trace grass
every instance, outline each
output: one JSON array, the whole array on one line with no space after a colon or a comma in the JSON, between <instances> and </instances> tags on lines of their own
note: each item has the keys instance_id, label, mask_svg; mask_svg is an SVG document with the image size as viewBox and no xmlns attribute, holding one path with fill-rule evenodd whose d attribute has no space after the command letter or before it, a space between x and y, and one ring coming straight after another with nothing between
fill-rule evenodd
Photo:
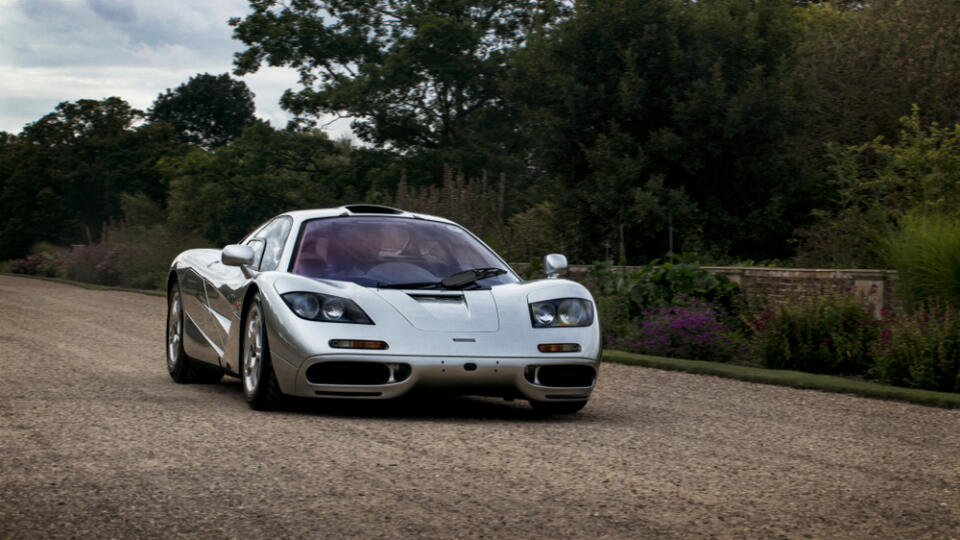
<instances>
[{"instance_id":1,"label":"grass","mask_svg":"<svg viewBox=\"0 0 960 540\"><path fill-rule=\"evenodd\" d=\"M660 369L716 376L758 383L838 393L852 394L864 397L902 401L919 404L947 408L960 408L960 394L940 392L893 386L849 379L835 376L821 375L785 370L776 370L742 366L705 361L686 360L642 355L619 351L607 350L603 354L603 361L631 365L636 365Z\"/></svg>"},{"instance_id":2,"label":"grass","mask_svg":"<svg viewBox=\"0 0 960 540\"><path fill-rule=\"evenodd\" d=\"M0 275L32 279L55 282L79 287L94 290L129 292L162 297L166 295L165 291L161 290L136 289L132 288L107 286L82 282L59 278L10 273L9 271L0 271Z\"/></svg>"},{"instance_id":3,"label":"grass","mask_svg":"<svg viewBox=\"0 0 960 540\"><path fill-rule=\"evenodd\" d=\"M890 265L898 272L901 288L916 303L932 298L944 299L955 306L960 304L960 219L953 216L909 214L901 220L901 231L885 242L885 246Z\"/></svg>"}]
</instances>

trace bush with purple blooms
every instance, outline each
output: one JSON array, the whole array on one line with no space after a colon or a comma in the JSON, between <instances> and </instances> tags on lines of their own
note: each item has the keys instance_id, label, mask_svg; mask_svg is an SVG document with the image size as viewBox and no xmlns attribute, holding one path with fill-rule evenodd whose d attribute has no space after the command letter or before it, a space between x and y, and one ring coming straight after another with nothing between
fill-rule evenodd
<instances>
[{"instance_id":1,"label":"bush with purple blooms","mask_svg":"<svg viewBox=\"0 0 960 540\"><path fill-rule=\"evenodd\" d=\"M610 336L607 341L607 347L638 353L687 359L699 359L721 361L727 361L735 355L738 340L736 335L725 322L726 317L712 305L703 301L691 299L688 304L668 307L652 307L643 311L640 321L631 325L618 336Z\"/></svg>"}]
</instances>

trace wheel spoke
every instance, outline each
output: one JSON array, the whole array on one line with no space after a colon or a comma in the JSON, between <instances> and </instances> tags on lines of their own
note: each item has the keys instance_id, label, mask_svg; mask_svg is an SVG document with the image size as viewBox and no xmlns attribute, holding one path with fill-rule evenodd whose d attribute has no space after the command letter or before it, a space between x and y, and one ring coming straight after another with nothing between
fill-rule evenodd
<instances>
[{"instance_id":1,"label":"wheel spoke","mask_svg":"<svg viewBox=\"0 0 960 540\"><path fill-rule=\"evenodd\" d=\"M167 359L168 367L171 371L175 369L180 359L180 348L182 340L182 323L181 304L179 291L175 290L169 306L167 337L168 342Z\"/></svg>"},{"instance_id":2,"label":"wheel spoke","mask_svg":"<svg viewBox=\"0 0 960 540\"><path fill-rule=\"evenodd\" d=\"M245 340L243 370L244 387L248 394L255 391L259 382L261 367L262 369L262 323L259 310L254 306L249 313L249 320L247 330L245 334Z\"/></svg>"}]
</instances>

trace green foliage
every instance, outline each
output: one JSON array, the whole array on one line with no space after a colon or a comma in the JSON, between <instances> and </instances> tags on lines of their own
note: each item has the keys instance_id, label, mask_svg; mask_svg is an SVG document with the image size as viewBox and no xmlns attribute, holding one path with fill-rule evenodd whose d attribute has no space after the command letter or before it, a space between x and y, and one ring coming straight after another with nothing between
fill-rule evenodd
<instances>
[{"instance_id":1,"label":"green foliage","mask_svg":"<svg viewBox=\"0 0 960 540\"><path fill-rule=\"evenodd\" d=\"M954 215L910 213L900 221L900 230L887 239L885 245L888 264L898 272L898 290L909 302L918 303L932 300L943 301L960 308L960 216Z\"/></svg>"},{"instance_id":2,"label":"green foliage","mask_svg":"<svg viewBox=\"0 0 960 540\"><path fill-rule=\"evenodd\" d=\"M956 307L938 303L924 305L912 313L901 316L887 315L885 320L881 338L874 343L872 349L876 362L875 374L882 379L895 385L950 392L960 392L960 315Z\"/></svg>"},{"instance_id":3,"label":"green foliage","mask_svg":"<svg viewBox=\"0 0 960 540\"><path fill-rule=\"evenodd\" d=\"M133 195L124 195L122 203L125 217L122 221L105 229L102 242L65 249L44 243L37 244L33 249L34 254L11 262L11 272L48 277L59 277L92 284L158 290L164 288L166 275L173 258L185 249L207 246L204 240L188 233L176 232L165 224L162 209L143 194Z\"/></svg>"},{"instance_id":4,"label":"green foliage","mask_svg":"<svg viewBox=\"0 0 960 540\"><path fill-rule=\"evenodd\" d=\"M626 334L631 322L631 318L630 313L631 303L628 297L616 295L608 295L604 296L595 297L602 335L601 338L605 344L610 344L610 339ZM610 345L615 347L615 343Z\"/></svg>"},{"instance_id":5,"label":"green foliage","mask_svg":"<svg viewBox=\"0 0 960 540\"><path fill-rule=\"evenodd\" d=\"M760 383L785 386L797 388L856 395L880 399L895 400L948 408L960 408L960 394L939 392L891 386L844 377L811 374L794 371L770 369L712 362L645 356L607 349L603 355L603 361L634 365L638 365L665 370L673 370Z\"/></svg>"},{"instance_id":6,"label":"green foliage","mask_svg":"<svg viewBox=\"0 0 960 540\"><path fill-rule=\"evenodd\" d=\"M231 144L208 151L195 149L182 158L162 161L159 167L170 182L169 215L171 224L181 230L192 231L219 245L239 241L257 225L280 212L301 208L326 207L361 200L368 186L362 178L357 178L350 162L352 149L348 143L330 141L322 132L313 131L296 133L276 131L267 125L258 123L245 129L242 135Z\"/></svg>"},{"instance_id":7,"label":"green foliage","mask_svg":"<svg viewBox=\"0 0 960 540\"><path fill-rule=\"evenodd\" d=\"M512 136L509 124L503 124L503 103L499 85L509 51L523 44L529 32L556 19L564 10L560 1L490 0L408 2L399 0L307 0L280 3L275 0L249 0L253 11L243 19L231 19L235 37L249 47L235 57L236 74L256 72L264 62L272 66L287 65L300 71L302 90L286 92L280 103L309 125L326 113L354 117L353 130L363 141L404 151L445 150L443 158L459 165L476 158L468 148L481 151L483 158L495 161L503 157L503 143Z\"/></svg>"},{"instance_id":8,"label":"green foliage","mask_svg":"<svg viewBox=\"0 0 960 540\"><path fill-rule=\"evenodd\" d=\"M731 330L726 322L726 314L717 311L713 305L698 300L686 301L684 306L654 307L645 309L638 324L632 325L620 336L612 336L605 342L608 346L616 349L647 354L688 359L707 359L717 361L726 361L733 357L736 352L739 336Z\"/></svg>"},{"instance_id":9,"label":"green foliage","mask_svg":"<svg viewBox=\"0 0 960 540\"><path fill-rule=\"evenodd\" d=\"M605 339L613 337L628 337L630 324L640 325L647 310L707 303L726 315L735 314L739 292L738 286L723 275L715 275L703 269L687 255L678 263L661 263L655 261L635 271L622 271L613 269L610 262L596 262L586 276L576 278L590 289L597 302L598 314Z\"/></svg>"},{"instance_id":10,"label":"green foliage","mask_svg":"<svg viewBox=\"0 0 960 540\"><path fill-rule=\"evenodd\" d=\"M47 248L42 250L34 253L24 258L9 261L9 271L13 273L49 277L61 277L63 263L62 254L58 251Z\"/></svg>"},{"instance_id":11,"label":"green foliage","mask_svg":"<svg viewBox=\"0 0 960 540\"><path fill-rule=\"evenodd\" d=\"M797 263L806 266L886 266L890 238L899 238L902 217L911 213L952 215L959 206L960 128L954 126L960 75L960 2L936 0L580 0L425 0L251 0L248 16L230 21L243 48L234 60L237 74L256 72L263 64L292 66L301 73L301 88L287 91L282 104L299 117L287 132L254 122L250 90L227 75L200 74L158 96L147 116L119 98L65 102L17 135L0 133L0 259L24 257L36 242L102 244L106 227L123 219L122 196L141 193L169 218L169 230L194 232L219 244L234 241L268 216L286 209L366 201L397 205L457 219L511 260L534 260L551 251L565 252L572 262L610 258L622 264L668 256L668 251L698 252L708 261L783 260L793 256L797 228L804 242ZM357 148L303 128L328 115L353 118L355 131L367 145ZM898 125L898 117L913 104L920 107Z\"/></svg>"},{"instance_id":12,"label":"green foliage","mask_svg":"<svg viewBox=\"0 0 960 540\"><path fill-rule=\"evenodd\" d=\"M833 177L831 191L838 194L830 209L818 211L819 224L804 232L805 242L798 255L801 263L807 265L867 267L887 266L885 245L902 218L911 213L954 213L960 205L960 185L956 180L960 172L960 125L947 129L934 124L925 127L915 106L912 114L901 119L902 128L896 144L887 144L881 139L859 146L841 148L835 145L831 147Z\"/></svg>"},{"instance_id":13,"label":"green foliage","mask_svg":"<svg viewBox=\"0 0 960 540\"><path fill-rule=\"evenodd\" d=\"M738 286L724 275L712 273L702 268L690 255L682 256L678 263L654 261L636 270L619 271L614 269L609 261L595 263L583 283L597 296L624 296L632 301L631 315L636 316L644 309L651 307L660 308L681 305L697 299L719 304L726 310L732 309L739 292Z\"/></svg>"},{"instance_id":14,"label":"green foliage","mask_svg":"<svg viewBox=\"0 0 960 540\"><path fill-rule=\"evenodd\" d=\"M825 374L866 374L872 365L870 346L879 336L878 325L872 314L872 307L851 295L837 292L827 292L816 297L803 297L788 302L772 303L751 323L754 334L754 350L765 367L776 369L786 369Z\"/></svg>"},{"instance_id":15,"label":"green foliage","mask_svg":"<svg viewBox=\"0 0 960 540\"><path fill-rule=\"evenodd\" d=\"M956 22L960 16L960 2L939 0L872 0L863 3L863 9L842 9L845 2L822 2L819 6L797 10L802 18L804 30L792 76L803 90L798 99L803 115L803 131L793 142L807 155L820 155L826 140L849 146L880 137L893 138L899 128L898 119L914 104L918 104L930 120L946 125L956 122L956 89L960 83L960 36L956 31Z\"/></svg>"},{"instance_id":16,"label":"green foliage","mask_svg":"<svg viewBox=\"0 0 960 540\"><path fill-rule=\"evenodd\" d=\"M960 2L935 0L873 0L862 3L862 9L837 9L837 1L798 10L805 29L791 77L798 88L799 130L791 139L789 152L805 165L803 176L817 186L818 200L811 201L816 222L812 227L799 222L801 243L798 264L815 267L877 267L886 264L878 244L912 204L918 186L910 185L919 176L925 176L937 167L944 155L927 145L947 133L922 130L917 113L904 121L900 118L914 106L923 112L923 125L951 126L957 122L956 103L960 74L960 35L956 31L956 21L960 19ZM898 141L892 150L905 159L895 166L890 152L883 148L884 141ZM894 188L898 183L907 190L901 198ZM948 136L938 141L949 152ZM901 182L888 182L892 173L900 177Z\"/></svg>"},{"instance_id":17,"label":"green foliage","mask_svg":"<svg viewBox=\"0 0 960 540\"><path fill-rule=\"evenodd\" d=\"M253 94L243 81L232 79L228 74L214 75L203 73L190 78L188 82L158 95L149 112L149 119L153 122L165 122L172 125L178 137L185 142L199 145L206 149L224 145L240 135L243 129L255 122Z\"/></svg>"},{"instance_id":18,"label":"green foliage","mask_svg":"<svg viewBox=\"0 0 960 540\"><path fill-rule=\"evenodd\" d=\"M483 240L508 261L525 261L534 260L540 263L543 256L557 250L555 238L553 208L549 202L540 203L506 218L506 200L510 195L506 175L501 173L496 181L489 179L485 173L478 179L474 178L466 179L461 173L455 176L452 168L445 164L443 183L439 186L429 186L417 187L408 185L406 171L402 173L394 197L385 199L383 203L410 211L446 217L464 226Z\"/></svg>"},{"instance_id":19,"label":"green foliage","mask_svg":"<svg viewBox=\"0 0 960 540\"><path fill-rule=\"evenodd\" d=\"M602 259L605 239L628 261L662 256L668 249L669 222L672 215L677 247L739 256L774 257L788 255L785 241L797 211L791 206L804 200L792 166L782 151L793 125L792 91L783 76L791 65L799 27L792 7L785 1L722 0L709 2L635 1L579 2L576 16L539 35L513 58L511 76L506 82L508 98L522 107L525 131L535 148L534 161L552 177L546 192L558 209L560 238L574 259Z\"/></svg>"},{"instance_id":20,"label":"green foliage","mask_svg":"<svg viewBox=\"0 0 960 540\"><path fill-rule=\"evenodd\" d=\"M60 103L54 112L27 126L19 136L5 139L0 149L0 217L0 258L22 257L36 241L45 240L59 244L89 243L100 239L103 223L121 216L120 194L141 192L157 203L162 202L166 195L166 186L154 168L156 161L166 156L179 155L182 149L167 125L137 125L144 115L119 98L113 97L99 101L85 100Z\"/></svg>"}]
</instances>

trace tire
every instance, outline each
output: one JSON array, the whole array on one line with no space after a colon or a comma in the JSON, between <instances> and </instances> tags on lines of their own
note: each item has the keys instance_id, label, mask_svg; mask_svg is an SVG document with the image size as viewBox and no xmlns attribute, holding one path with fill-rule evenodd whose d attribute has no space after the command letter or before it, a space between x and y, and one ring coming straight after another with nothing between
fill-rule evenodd
<instances>
[{"instance_id":1,"label":"tire","mask_svg":"<svg viewBox=\"0 0 960 540\"><path fill-rule=\"evenodd\" d=\"M186 354L183 345L184 319L182 299L178 285L174 282L170 287L170 292L168 296L168 304L166 334L166 361L169 374L174 381L181 384L198 383L216 383L224 376L220 369L206 366Z\"/></svg>"},{"instance_id":2,"label":"tire","mask_svg":"<svg viewBox=\"0 0 960 540\"><path fill-rule=\"evenodd\" d=\"M244 393L249 406L256 410L270 410L279 406L282 398L270 357L266 328L260 296L258 292L254 297L247 308L243 320L243 333L241 339L241 353L240 372Z\"/></svg>"},{"instance_id":3,"label":"tire","mask_svg":"<svg viewBox=\"0 0 960 540\"><path fill-rule=\"evenodd\" d=\"M554 401L550 402L544 401L530 400L530 404L535 411L545 414L572 414L578 412L587 404L587 400L577 401Z\"/></svg>"}]
</instances>

